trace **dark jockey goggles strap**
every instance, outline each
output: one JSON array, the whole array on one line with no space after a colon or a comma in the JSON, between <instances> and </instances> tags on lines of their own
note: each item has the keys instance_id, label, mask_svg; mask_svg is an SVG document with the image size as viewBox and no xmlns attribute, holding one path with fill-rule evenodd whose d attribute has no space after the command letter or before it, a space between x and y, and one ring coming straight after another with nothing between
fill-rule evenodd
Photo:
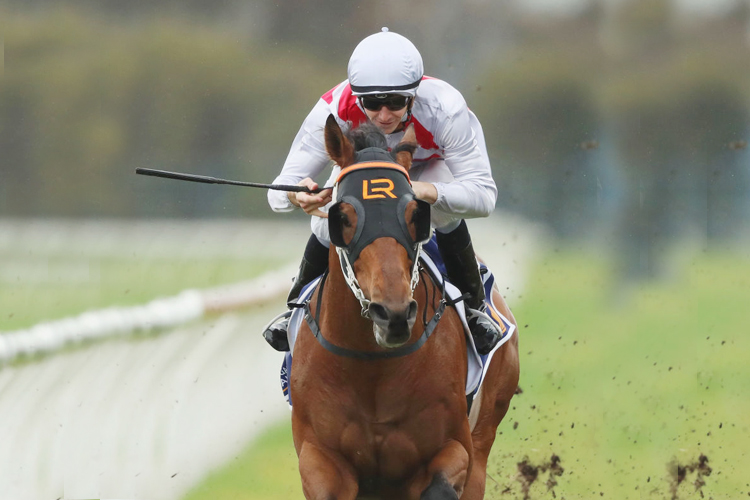
<instances>
[{"instance_id":1,"label":"dark jockey goggles strap","mask_svg":"<svg viewBox=\"0 0 750 500\"><path fill-rule=\"evenodd\" d=\"M418 87L422 80L422 76L419 79L413 82L403 85L396 86L390 85L359 86L359 85L350 84L353 93L358 94L370 92L374 92L391 93L401 91L407 91Z\"/></svg>"}]
</instances>

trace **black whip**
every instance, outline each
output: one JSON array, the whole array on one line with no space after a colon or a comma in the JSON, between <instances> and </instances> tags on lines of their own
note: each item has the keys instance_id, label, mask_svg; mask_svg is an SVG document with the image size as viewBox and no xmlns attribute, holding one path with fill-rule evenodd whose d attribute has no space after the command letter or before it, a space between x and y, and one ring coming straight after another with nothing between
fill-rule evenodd
<instances>
[{"instance_id":1,"label":"black whip","mask_svg":"<svg viewBox=\"0 0 750 500\"><path fill-rule=\"evenodd\" d=\"M294 185L265 184L261 183L248 182L229 180L207 176L174 172L145 168L136 168L136 174L188 181L211 184L222 184L261 188L291 192L304 192L314 194L322 191L328 188L322 188L310 189L306 186Z\"/></svg>"}]
</instances>

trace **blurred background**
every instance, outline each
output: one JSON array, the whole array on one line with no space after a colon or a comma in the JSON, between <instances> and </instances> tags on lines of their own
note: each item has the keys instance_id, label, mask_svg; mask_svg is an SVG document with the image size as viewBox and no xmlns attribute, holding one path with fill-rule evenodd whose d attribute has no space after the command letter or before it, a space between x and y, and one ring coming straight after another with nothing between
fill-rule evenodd
<instances>
[{"instance_id":1,"label":"blurred background","mask_svg":"<svg viewBox=\"0 0 750 500\"><path fill-rule=\"evenodd\" d=\"M383 25L408 36L422 51L427 73L456 85L483 124L500 193L498 207L543 223L559 238L604 242L620 253L629 275L656 276L661 272L663 253L670 243L689 236L711 245L746 236L750 214L750 152L747 147L750 61L748 57L749 3L736 0L616 0L415 2L406 10L399 2L201 2L72 2L6 1L2 7L7 68L0 91L1 214L18 217L272 217L262 195L238 189L219 190L177 182L157 182L132 175L135 167L152 167L269 183L277 174L300 123L320 95L346 78L347 59L357 42Z\"/></svg>"},{"instance_id":2,"label":"blurred background","mask_svg":"<svg viewBox=\"0 0 750 500\"><path fill-rule=\"evenodd\" d=\"M97 1L4 0L0 5L3 56L0 89L0 314L0 331L8 331L110 305L133 305L187 288L214 286L250 278L299 258L308 227L302 214L272 214L262 191L216 187L135 176L136 166L178 171L267 183L278 174L299 125L320 96L345 78L348 56L361 39L385 26L410 38L423 54L426 74L446 80L460 90L483 126L499 194L497 214L481 231L498 234L497 246L523 241L517 254L498 266L523 264L522 281L514 281L506 296L522 326L524 407L531 408L549 396L559 405L558 379L568 379L568 413L589 412L592 393L622 398L641 408L663 408L658 425L631 426L643 416L618 413L617 437L588 437L607 446L587 462L593 471L612 454L633 455L632 432L655 436L676 428L673 438L638 451L663 464L704 454L706 444L682 440L702 424L710 399L662 404L666 396L716 388L713 408L725 408L710 424L729 429L740 385L750 381L741 361L747 355L750 318L743 305L750 295L750 2L744 0L563 0L348 2L199 0ZM655 473L639 469L627 480L629 492L640 495L660 479L655 498L681 483L661 464ZM682 374L657 395L635 395L624 381L657 366L643 385ZM741 485L737 471L750 464L745 453L736 452L723 476L731 498ZM515 463L524 456L520 450L497 476L499 484L514 484ZM572 381L593 378L616 381L617 387L579 387ZM616 338L635 337L629 351L596 342ZM565 351L588 341L599 350L579 358ZM511 419L538 422L556 418L553 409L544 418L521 412ZM512 447L540 437L543 429L532 426ZM623 483L613 480L602 488L622 499ZM602 480L578 478L586 497ZM564 454L542 437L532 449ZM281 222L292 224L297 238L285 244ZM679 426L673 418L682 403L692 408ZM277 298L258 317L270 317L283 301ZM583 375L573 371L591 358L598 361ZM727 450L740 434L711 448ZM549 347L562 338L571 340L565 349ZM720 354L731 347L735 365ZM477 250L493 257L492 243ZM613 415L594 411L604 423Z\"/></svg>"}]
</instances>

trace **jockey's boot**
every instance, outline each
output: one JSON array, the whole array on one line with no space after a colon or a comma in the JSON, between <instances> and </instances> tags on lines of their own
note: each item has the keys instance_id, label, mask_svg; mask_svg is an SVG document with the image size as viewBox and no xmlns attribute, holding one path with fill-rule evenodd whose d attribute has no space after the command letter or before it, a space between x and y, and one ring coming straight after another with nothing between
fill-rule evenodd
<instances>
[{"instance_id":1,"label":"jockey's boot","mask_svg":"<svg viewBox=\"0 0 750 500\"><path fill-rule=\"evenodd\" d=\"M328 248L321 244L313 233L308 241L298 272L287 298L287 303L289 310L275 317L263 331L263 337L276 351L289 351L290 348L287 335L292 309L303 288L313 280L325 272L328 266Z\"/></svg>"},{"instance_id":2,"label":"jockey's boot","mask_svg":"<svg viewBox=\"0 0 750 500\"><path fill-rule=\"evenodd\" d=\"M486 312L485 293L476 258L466 223L463 219L458 227L449 233L442 233L436 230L436 238L439 250L445 264L448 278L463 294L470 294L464 301L468 324L477 349L479 354L488 354L500 339L501 334L496 323L490 319Z\"/></svg>"}]
</instances>

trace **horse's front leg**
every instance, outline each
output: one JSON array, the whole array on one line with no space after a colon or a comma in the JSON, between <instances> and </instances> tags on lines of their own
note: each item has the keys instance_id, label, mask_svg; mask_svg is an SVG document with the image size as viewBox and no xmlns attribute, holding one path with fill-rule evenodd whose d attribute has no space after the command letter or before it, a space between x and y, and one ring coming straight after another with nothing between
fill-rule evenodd
<instances>
[{"instance_id":1,"label":"horse's front leg","mask_svg":"<svg viewBox=\"0 0 750 500\"><path fill-rule=\"evenodd\" d=\"M299 468L303 490L306 500L354 500L358 493L358 483L354 469L339 453L321 447L309 441L304 441L300 449L299 456Z\"/></svg>"},{"instance_id":2,"label":"horse's front leg","mask_svg":"<svg viewBox=\"0 0 750 500\"><path fill-rule=\"evenodd\" d=\"M431 461L428 466L426 475L412 485L419 489L409 496L411 498L419 498L423 500L456 500L460 498L466 482L471 460L469 452L465 446L458 441L450 440Z\"/></svg>"}]
</instances>

